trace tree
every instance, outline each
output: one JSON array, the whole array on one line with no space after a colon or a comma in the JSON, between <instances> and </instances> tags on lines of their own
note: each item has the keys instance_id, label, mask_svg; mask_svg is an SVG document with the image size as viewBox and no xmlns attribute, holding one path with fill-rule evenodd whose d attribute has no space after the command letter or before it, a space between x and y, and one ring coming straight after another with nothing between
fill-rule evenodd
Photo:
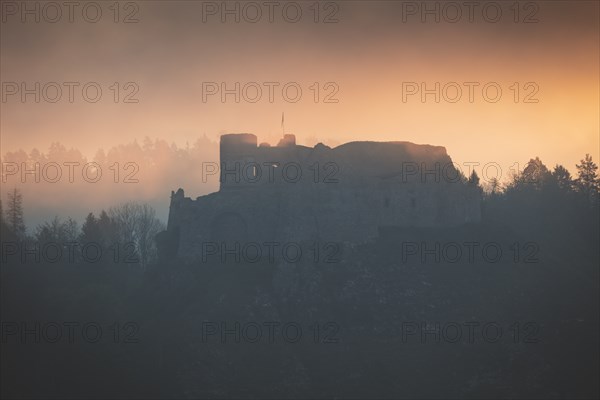
<instances>
[{"instance_id":1,"label":"tree","mask_svg":"<svg viewBox=\"0 0 600 400\"><path fill-rule=\"evenodd\" d=\"M102 210L98 219L98 226L100 234L100 240L103 246L107 246L114 243L116 240L117 233L115 224L113 220L109 217L106 211Z\"/></svg>"},{"instance_id":2,"label":"tree","mask_svg":"<svg viewBox=\"0 0 600 400\"><path fill-rule=\"evenodd\" d=\"M11 240L11 236L12 236L8 225L4 217L4 213L1 198L0 201L0 239L4 241L8 241Z\"/></svg>"},{"instance_id":3,"label":"tree","mask_svg":"<svg viewBox=\"0 0 600 400\"><path fill-rule=\"evenodd\" d=\"M116 207L110 208L109 213L110 217L115 225L118 242L124 246L134 244L136 253L139 257L140 264L142 268L146 268L148 264L156 259L157 253L156 244L154 238L160 231L164 230L164 225L156 217L155 210L147 204L142 204L134 202L129 202Z\"/></svg>"},{"instance_id":4,"label":"tree","mask_svg":"<svg viewBox=\"0 0 600 400\"><path fill-rule=\"evenodd\" d=\"M519 193L524 196L526 192L533 195L532 191L539 191L543 186L547 184L550 178L551 174L548 169L538 157L534 159L530 159L522 172L516 171L512 172L510 179L505 188L505 194L514 194Z\"/></svg>"},{"instance_id":5,"label":"tree","mask_svg":"<svg viewBox=\"0 0 600 400\"><path fill-rule=\"evenodd\" d=\"M14 235L19 239L24 239L26 230L25 227L23 213L23 208L22 204L23 200L22 195L18 189L14 188L13 191L8 193L8 204L7 213L6 217L8 225Z\"/></svg>"},{"instance_id":6,"label":"tree","mask_svg":"<svg viewBox=\"0 0 600 400\"><path fill-rule=\"evenodd\" d=\"M576 164L578 177L575 181L578 191L588 197L592 201L596 198L600 187L600 180L597 174L598 166L592 161L592 157L588 154L586 154L585 158L581 160L581 164Z\"/></svg>"},{"instance_id":7,"label":"tree","mask_svg":"<svg viewBox=\"0 0 600 400\"><path fill-rule=\"evenodd\" d=\"M556 165L551 175L550 180L557 188L565 192L572 190L573 186L573 181L571 175L567 169L561 165Z\"/></svg>"},{"instance_id":8,"label":"tree","mask_svg":"<svg viewBox=\"0 0 600 400\"><path fill-rule=\"evenodd\" d=\"M473 170L468 180L468 184L472 186L478 186L480 180L475 170Z\"/></svg>"},{"instance_id":9,"label":"tree","mask_svg":"<svg viewBox=\"0 0 600 400\"><path fill-rule=\"evenodd\" d=\"M138 208L137 219L137 241L140 251L141 263L144 268L150 263L148 262L155 260L157 256L157 252L155 236L166 228L156 216L155 210L147 204L143 204Z\"/></svg>"},{"instance_id":10,"label":"tree","mask_svg":"<svg viewBox=\"0 0 600 400\"><path fill-rule=\"evenodd\" d=\"M101 233L99 222L97 218L95 217L93 213L89 213L86 218L81 230L82 231L81 238L82 242L87 243L92 242L96 243L100 243L102 238Z\"/></svg>"},{"instance_id":11,"label":"tree","mask_svg":"<svg viewBox=\"0 0 600 400\"><path fill-rule=\"evenodd\" d=\"M66 221L62 221L57 215L49 222L45 222L37 227L35 237L40 242L54 242L64 244L71 242L75 242L77 239L79 230L77 222L69 217Z\"/></svg>"},{"instance_id":12,"label":"tree","mask_svg":"<svg viewBox=\"0 0 600 400\"><path fill-rule=\"evenodd\" d=\"M495 195L496 194L500 191L500 184L499 180L495 177L492 177L489 184L489 191L491 195Z\"/></svg>"},{"instance_id":13,"label":"tree","mask_svg":"<svg viewBox=\"0 0 600 400\"><path fill-rule=\"evenodd\" d=\"M74 242L78 240L80 231L78 223L70 217L68 217L66 221L63 224L64 233L64 237L65 241L70 242Z\"/></svg>"},{"instance_id":14,"label":"tree","mask_svg":"<svg viewBox=\"0 0 600 400\"><path fill-rule=\"evenodd\" d=\"M531 185L537 189L541 188L547 181L550 175L550 171L548 169L538 157L534 158L536 159L531 159L526 165L523 171L522 177L524 184Z\"/></svg>"},{"instance_id":15,"label":"tree","mask_svg":"<svg viewBox=\"0 0 600 400\"><path fill-rule=\"evenodd\" d=\"M52 242L60 242L64 236L64 228L60 219L57 215L52 220L39 225L36 229L35 237L37 241L41 243Z\"/></svg>"},{"instance_id":16,"label":"tree","mask_svg":"<svg viewBox=\"0 0 600 400\"><path fill-rule=\"evenodd\" d=\"M132 202L128 202L118 206L110 208L108 212L110 219L114 222L116 230L114 238L118 243L123 244L134 242L137 228L136 214L137 214L138 203Z\"/></svg>"}]
</instances>

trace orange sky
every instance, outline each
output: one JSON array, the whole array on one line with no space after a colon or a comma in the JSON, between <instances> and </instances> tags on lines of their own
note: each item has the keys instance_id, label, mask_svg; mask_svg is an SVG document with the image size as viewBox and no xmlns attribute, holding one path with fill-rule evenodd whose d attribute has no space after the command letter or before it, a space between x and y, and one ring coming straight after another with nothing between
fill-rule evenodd
<instances>
[{"instance_id":1,"label":"orange sky","mask_svg":"<svg viewBox=\"0 0 600 400\"><path fill-rule=\"evenodd\" d=\"M1 153L19 148L45 150L55 140L80 149L91 156L99 146L105 148L148 136L185 144L204 134L215 138L221 133L248 132L257 134L261 141L275 142L281 132L281 113L285 111L286 131L297 135L299 143L313 144L315 138L333 144L356 140L401 140L445 146L455 162L497 162L505 167L538 156L550 167L559 162L571 170L586 152L599 159L599 2L555 1L535 2L539 10L521 6L519 20L535 10L536 23L514 23L513 2L499 2L503 14L497 23L486 22L481 10L486 2L480 2L470 23L466 14L455 23L434 20L431 16L423 23L420 15L406 15L406 2L337 2L336 23L314 23L313 1L296 2L304 12L298 24L283 19L280 5L271 24L265 15L256 23L228 20L222 24L219 15L208 15L203 23L203 2L140 1L135 16L139 23L114 23L109 4L102 2L103 16L98 23L87 23L76 10L71 24L65 16L56 23L26 21L2 8L0 69L2 82L28 83L97 82L103 90L103 98L95 104L84 101L79 88L74 91L74 103L68 103L66 88L58 103L21 101L18 95L9 96L1 104ZM259 82L298 83L304 92L297 104L285 101L279 88L271 104L265 86L261 101L235 103L231 94L223 104L217 94L202 102L202 82L235 83ZM479 88L470 104L466 86L460 101L435 103L431 94L423 104L417 94L402 102L402 82L425 82L428 87L449 82L497 83L504 91L498 103L485 102ZM119 81L122 101L126 81L136 83L138 104L114 103L109 86ZM536 83L538 103L523 103L525 83ZM336 83L338 103L323 103L326 82ZM515 104L510 86L517 81L521 88L519 102ZM310 86L317 81L321 87L319 102L315 103ZM334 10L321 4L319 20ZM131 10L121 10L120 19Z\"/></svg>"}]
</instances>

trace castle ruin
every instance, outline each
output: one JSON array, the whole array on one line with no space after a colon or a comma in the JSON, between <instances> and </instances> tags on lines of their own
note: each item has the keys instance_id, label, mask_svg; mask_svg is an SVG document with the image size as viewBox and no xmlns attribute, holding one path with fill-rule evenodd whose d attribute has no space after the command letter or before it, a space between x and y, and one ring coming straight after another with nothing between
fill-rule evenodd
<instances>
[{"instance_id":1,"label":"castle ruin","mask_svg":"<svg viewBox=\"0 0 600 400\"><path fill-rule=\"evenodd\" d=\"M414 144L409 142L351 142L332 148L320 143L313 147L296 145L294 135L285 135L275 147L265 143L258 144L256 135L251 134L228 134L220 137L220 164L217 172L214 167L209 172L220 174L220 191L193 199L185 197L183 189L172 192L167 230L160 238L163 248L168 248L168 256L191 261L199 259L202 244L208 242L285 242L317 241L360 243L377 237L381 228L390 227L450 227L481 221L481 190L475 185L468 184L453 164L444 147Z\"/></svg>"}]
</instances>

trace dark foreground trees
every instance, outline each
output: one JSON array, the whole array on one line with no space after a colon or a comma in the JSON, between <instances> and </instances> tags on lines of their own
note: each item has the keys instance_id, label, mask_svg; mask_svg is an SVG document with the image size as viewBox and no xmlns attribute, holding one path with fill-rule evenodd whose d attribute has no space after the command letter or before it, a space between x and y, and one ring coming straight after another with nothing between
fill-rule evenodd
<instances>
[{"instance_id":1,"label":"dark foreground trees","mask_svg":"<svg viewBox=\"0 0 600 400\"><path fill-rule=\"evenodd\" d=\"M344 247L335 263L305 261L294 264L259 262L184 265L173 259L159 266L147 248L147 267L142 269L142 251L138 263L114 263L115 241L132 241L141 249L158 227L151 210L139 205L123 205L95 215L90 213L78 232L81 244L96 243L110 256L98 262L18 263L14 257L0 269L2 323L26 323L30 333L39 324L74 322L81 327L94 322L104 330L100 341L48 342L53 330L39 331L43 343L33 344L34 335L6 334L2 349L2 393L6 398L23 397L241 398L374 397L399 398L598 398L598 350L598 176L592 159L585 157L573 178L563 166L546 167L540 159L532 159L523 172L503 186L498 183L485 196L482 224L444 230L408 229L363 245ZM475 262L437 261L434 255L403 257L401 244L407 240L430 250L438 243L496 243L510 256L495 262L480 258ZM55 219L41 226L33 240L72 240L72 222ZM271 342L268 327L278 327ZM471 327L475 333L473 342L468 338ZM475 174L469 184L479 184ZM298 326L303 334L295 341ZM457 339L457 326L463 335Z\"/></svg>"}]
</instances>

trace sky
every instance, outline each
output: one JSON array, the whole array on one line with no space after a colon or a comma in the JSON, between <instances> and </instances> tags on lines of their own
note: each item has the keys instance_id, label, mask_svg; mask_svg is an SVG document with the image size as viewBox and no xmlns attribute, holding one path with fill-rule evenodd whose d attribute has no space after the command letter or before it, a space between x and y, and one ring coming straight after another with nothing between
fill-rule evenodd
<instances>
[{"instance_id":1,"label":"sky","mask_svg":"<svg viewBox=\"0 0 600 400\"><path fill-rule=\"evenodd\" d=\"M261 142L277 143L282 133L281 118L285 112L285 133L295 133L299 144L313 145L320 141L333 146L350 141L406 141L443 146L458 165L472 162L501 164L505 174L516 163L522 167L530 158L539 156L546 165L563 164L573 172L576 163L587 153L599 159L599 54L600 44L598 1L481 2L395 2L391 1L285 2L140 1L120 3L116 9L113 2L82 2L72 10L61 3L3 1L0 30L2 98L0 114L1 152L36 148L43 151L56 141L92 156L100 149L149 137L185 145L205 135L215 141L222 133L255 133Z\"/></svg>"}]
</instances>

